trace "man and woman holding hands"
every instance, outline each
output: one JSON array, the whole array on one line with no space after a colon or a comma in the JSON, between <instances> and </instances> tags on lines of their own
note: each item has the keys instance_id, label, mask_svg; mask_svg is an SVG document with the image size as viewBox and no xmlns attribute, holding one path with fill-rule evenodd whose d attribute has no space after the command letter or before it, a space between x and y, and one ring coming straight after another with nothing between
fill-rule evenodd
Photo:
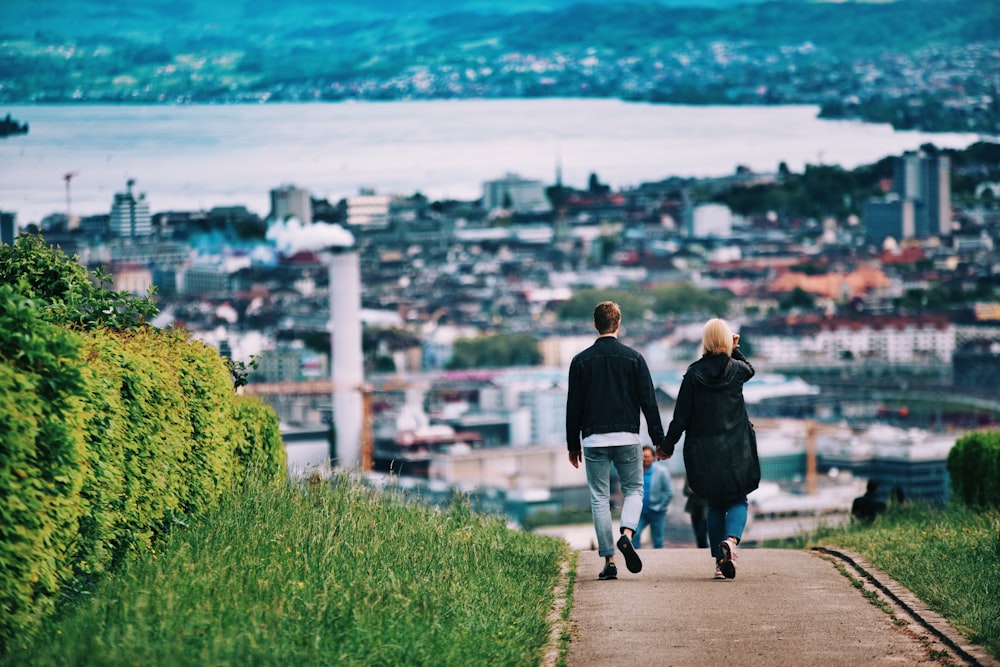
<instances>
[{"instance_id":1,"label":"man and woman holding hands","mask_svg":"<svg viewBox=\"0 0 1000 667\"><path fill-rule=\"evenodd\" d=\"M642 564L633 542L643 513L643 457L640 436L640 414L645 417L648 434L660 459L670 458L682 434L686 434L683 448L686 473L692 490L708 501L708 531L716 578L735 578L737 550L747 520L747 494L759 486L760 472L755 435L747 414L742 388L755 371L739 349L739 338L723 319L713 318L703 327L702 356L688 367L679 390L671 422L664 433L649 368L641 354L618 340L622 314L617 304L607 300L596 305L593 321L599 335L592 345L575 356L570 364L566 419L566 435L570 463L575 467L585 465L599 556L606 560L599 579L616 579L615 546L621 552L629 572L641 572ZM612 463L617 471L624 498L617 541L613 534L610 501Z\"/></svg>"}]
</instances>

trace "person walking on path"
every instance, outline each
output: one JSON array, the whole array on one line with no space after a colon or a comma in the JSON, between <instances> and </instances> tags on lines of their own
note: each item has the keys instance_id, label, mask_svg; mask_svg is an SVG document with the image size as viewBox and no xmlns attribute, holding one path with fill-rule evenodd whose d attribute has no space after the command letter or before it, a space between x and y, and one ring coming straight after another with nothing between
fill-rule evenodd
<instances>
[{"instance_id":1,"label":"person walking on path","mask_svg":"<svg viewBox=\"0 0 1000 667\"><path fill-rule=\"evenodd\" d=\"M887 503L878 498L879 484L877 480L869 479L866 485L866 492L861 496L854 499L852 503L852 516L856 519L864 523L870 523L874 521L877 516L887 511Z\"/></svg>"},{"instance_id":2,"label":"person walking on path","mask_svg":"<svg viewBox=\"0 0 1000 667\"><path fill-rule=\"evenodd\" d=\"M566 415L566 433L569 461L576 469L584 460L599 555L606 560L598 579L617 579L617 566L614 560L616 543L630 572L637 573L642 570L642 563L631 541L639 522L643 499L642 458L640 444L640 412L645 418L649 436L665 455L664 433L649 369L642 354L618 341L621 318L620 306L610 301L603 301L594 308L594 324L599 336L591 346L576 355L570 363ZM617 470L624 499L620 520L620 537L614 542L610 505L611 463Z\"/></svg>"},{"instance_id":3,"label":"person walking on path","mask_svg":"<svg viewBox=\"0 0 1000 667\"><path fill-rule=\"evenodd\" d=\"M672 454L674 446L685 431L684 458L688 481L693 492L708 501L708 529L711 552L716 564L715 578L735 579L737 550L747 519L748 507L747 494L759 487L760 469L755 434L748 415L743 394L743 384L754 376L754 369L739 349L739 338L723 319L713 318L703 328L703 356L688 367L678 392L672 420L669 425L661 455Z\"/></svg>"},{"instance_id":4,"label":"person walking on path","mask_svg":"<svg viewBox=\"0 0 1000 667\"><path fill-rule=\"evenodd\" d=\"M690 516L691 524L697 548L709 548L707 521L708 505L706 501L691 490L690 485L685 476L685 482L683 492L687 499L685 503L685 510Z\"/></svg>"},{"instance_id":5,"label":"person walking on path","mask_svg":"<svg viewBox=\"0 0 1000 667\"><path fill-rule=\"evenodd\" d=\"M638 524L632 539L633 546L639 550L641 543L641 536L644 530L648 526L650 530L650 538L653 548L658 549L664 548L665 525L667 507L673 496L673 490L671 486L670 473L664 465L659 465L656 460L655 449L652 445L644 445L643 450L643 499L642 508Z\"/></svg>"}]
</instances>

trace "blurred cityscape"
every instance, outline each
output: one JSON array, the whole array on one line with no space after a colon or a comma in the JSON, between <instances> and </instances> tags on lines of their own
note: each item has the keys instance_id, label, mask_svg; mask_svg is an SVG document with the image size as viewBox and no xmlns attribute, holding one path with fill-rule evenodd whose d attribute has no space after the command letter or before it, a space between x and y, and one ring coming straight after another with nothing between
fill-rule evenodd
<instances>
[{"instance_id":1,"label":"blurred cityscape","mask_svg":"<svg viewBox=\"0 0 1000 667\"><path fill-rule=\"evenodd\" d=\"M1000 291L996 245L1000 237L999 182L975 182L976 199L953 201L951 163L943 153L921 151L890 157L892 176L883 179L881 194L863 203L863 215L788 219L773 213L741 215L712 198L719 192L750 191L778 183L788 175L738 172L722 179L669 179L615 192L594 178L584 190L508 174L482 184L482 197L474 201L443 201L366 191L333 203L291 184L275 185L266 219L239 207L153 213L149 197L130 179L113 199L107 215L73 217L68 210L21 229L14 214L0 212L0 237L11 244L17 232L40 233L91 268L107 267L117 289L142 294L155 287L161 311L155 325L183 327L231 358L254 367L245 391L263 396L280 415L292 472L307 475L338 455L330 342L338 326L329 313L339 285L318 251L282 252L265 238L268 228L293 221L310 234L336 226L352 234L360 268L364 412L361 460L373 483L410 486L432 499L458 490L523 525L589 508L585 477L566 461L564 428L566 372L570 358L593 341L592 306L602 298L615 298L624 306L623 340L643 352L652 369L666 425L686 365L697 358L704 319L718 315L731 321L759 375L745 387L751 417L757 427L765 483L754 495L748 540L781 539L821 522L846 521L851 500L871 477L911 501L944 502L949 494L946 457L957 437L1000 420ZM677 490L670 513L675 539L684 539L681 452L668 462Z\"/></svg>"}]
</instances>

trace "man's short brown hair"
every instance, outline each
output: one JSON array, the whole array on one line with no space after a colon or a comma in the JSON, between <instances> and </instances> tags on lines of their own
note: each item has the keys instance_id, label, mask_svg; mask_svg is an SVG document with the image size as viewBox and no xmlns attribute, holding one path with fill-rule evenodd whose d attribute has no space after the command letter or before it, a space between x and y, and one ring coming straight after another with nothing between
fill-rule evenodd
<instances>
[{"instance_id":1,"label":"man's short brown hair","mask_svg":"<svg viewBox=\"0 0 1000 667\"><path fill-rule=\"evenodd\" d=\"M603 301L596 305L594 312L594 323L596 328L601 335L615 332L619 327L621 319L621 313L619 305L612 301Z\"/></svg>"}]
</instances>

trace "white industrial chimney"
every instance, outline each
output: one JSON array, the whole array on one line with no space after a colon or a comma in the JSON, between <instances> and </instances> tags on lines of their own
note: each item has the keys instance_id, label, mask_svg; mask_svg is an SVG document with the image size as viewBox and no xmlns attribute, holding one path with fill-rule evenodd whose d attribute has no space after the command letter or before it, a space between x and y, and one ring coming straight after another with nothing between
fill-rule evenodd
<instances>
[{"instance_id":1,"label":"white industrial chimney","mask_svg":"<svg viewBox=\"0 0 1000 667\"><path fill-rule=\"evenodd\" d=\"M351 247L326 248L323 254L328 264L330 285L330 327L332 355L331 374L333 385L333 423L335 427L336 451L339 466L348 470L357 470L360 465L361 444L363 421L363 366L360 286L360 273L358 253Z\"/></svg>"},{"instance_id":2,"label":"white industrial chimney","mask_svg":"<svg viewBox=\"0 0 1000 667\"><path fill-rule=\"evenodd\" d=\"M284 220L277 220L268 226L266 237L275 243L281 252L288 255L304 250L317 251L329 267L330 297L330 321L328 325L331 337L333 396L333 422L335 430L337 465L348 470L357 470L360 466L361 443L363 424L363 361L360 313L361 289L359 261L352 234L339 225L323 223L304 224L295 217Z\"/></svg>"}]
</instances>

